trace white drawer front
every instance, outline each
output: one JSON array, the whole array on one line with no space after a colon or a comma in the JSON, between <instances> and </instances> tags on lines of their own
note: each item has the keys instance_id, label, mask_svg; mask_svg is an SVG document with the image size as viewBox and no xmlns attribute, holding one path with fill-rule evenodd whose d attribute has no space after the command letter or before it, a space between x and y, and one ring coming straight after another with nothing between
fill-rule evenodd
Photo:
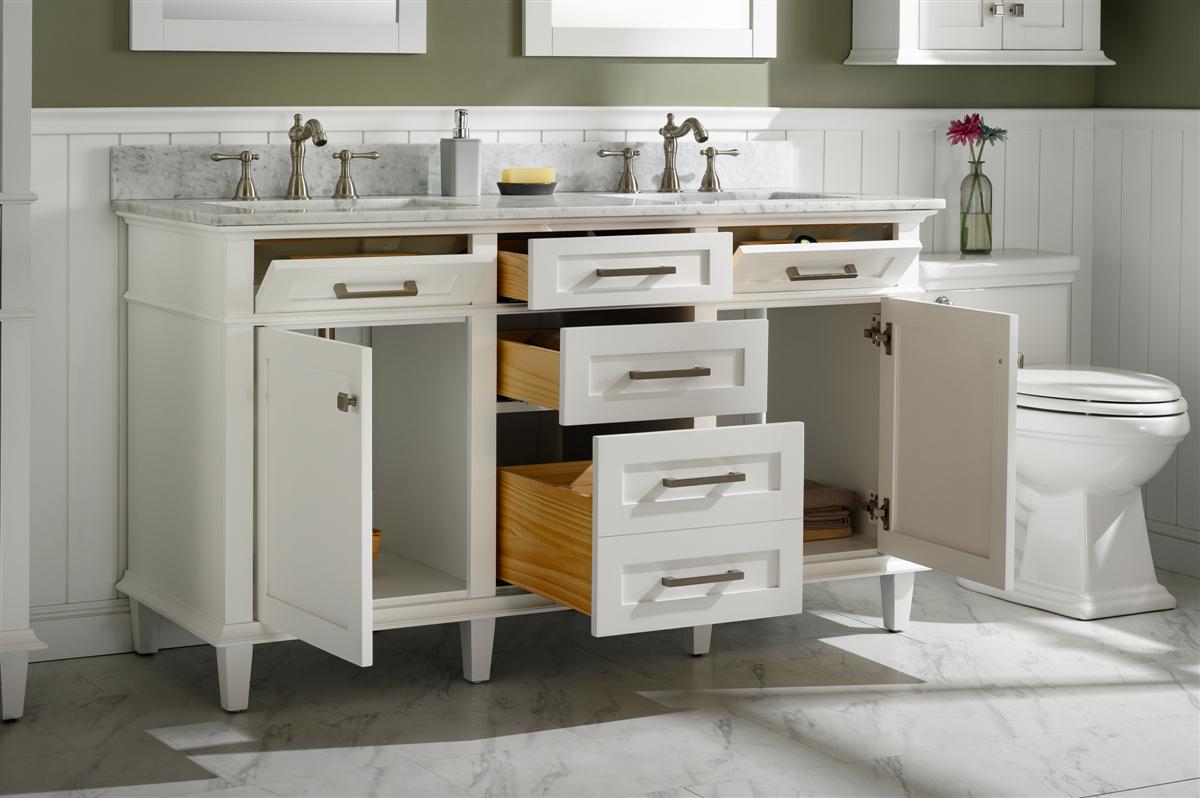
<instances>
[{"instance_id":1,"label":"white drawer front","mask_svg":"<svg viewBox=\"0 0 1200 798\"><path fill-rule=\"evenodd\" d=\"M534 239L529 242L529 308L548 309L703 302L727 299L732 296L731 280L732 236L728 233L660 234Z\"/></svg>"},{"instance_id":2,"label":"white drawer front","mask_svg":"<svg viewBox=\"0 0 1200 798\"><path fill-rule=\"evenodd\" d=\"M803 523L797 519L792 520L605 538L596 541L593 557L592 632L600 636L719 623L797 613L802 610L803 552Z\"/></svg>"},{"instance_id":3,"label":"white drawer front","mask_svg":"<svg viewBox=\"0 0 1200 798\"><path fill-rule=\"evenodd\" d=\"M256 295L256 312L306 312L472 304L485 277L494 266L495 251L461 255L356 257L287 259L271 261Z\"/></svg>"},{"instance_id":4,"label":"white drawer front","mask_svg":"<svg viewBox=\"0 0 1200 798\"><path fill-rule=\"evenodd\" d=\"M567 425L758 412L766 411L768 321L757 320L563 328L560 361L560 423Z\"/></svg>"},{"instance_id":5,"label":"white drawer front","mask_svg":"<svg viewBox=\"0 0 1200 798\"><path fill-rule=\"evenodd\" d=\"M907 269L916 263L921 246L917 241L866 241L860 242L742 245L734 257L734 293L749 293L870 288L895 285Z\"/></svg>"},{"instance_id":6,"label":"white drawer front","mask_svg":"<svg viewBox=\"0 0 1200 798\"><path fill-rule=\"evenodd\" d=\"M593 527L596 538L664 531L802 518L804 495L804 424L798 422L600 436L593 440L594 493L593 504Z\"/></svg>"}]
</instances>

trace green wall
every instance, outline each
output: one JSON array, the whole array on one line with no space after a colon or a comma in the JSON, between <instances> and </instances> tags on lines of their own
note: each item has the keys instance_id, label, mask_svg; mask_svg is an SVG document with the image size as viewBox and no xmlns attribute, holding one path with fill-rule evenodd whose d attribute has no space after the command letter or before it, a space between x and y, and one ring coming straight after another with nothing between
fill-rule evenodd
<instances>
[{"instance_id":1,"label":"green wall","mask_svg":"<svg viewBox=\"0 0 1200 798\"><path fill-rule=\"evenodd\" d=\"M767 61L525 58L521 56L521 0L428 0L428 55L291 54L130 52L128 48L128 0L34 0L34 105L38 107L116 106L331 105L569 105L899 107L1092 107L1095 77L1091 68L844 67L840 64L850 48L851 0L779 0L779 58ZM1137 0L1106 0L1118 4Z\"/></svg>"},{"instance_id":2,"label":"green wall","mask_svg":"<svg viewBox=\"0 0 1200 798\"><path fill-rule=\"evenodd\" d=\"M1106 0L1102 7L1102 39L1106 54L1117 62L1117 66L1096 70L1095 98L1097 107L1164 108L1200 108L1200 0Z\"/></svg>"},{"instance_id":3,"label":"green wall","mask_svg":"<svg viewBox=\"0 0 1200 798\"><path fill-rule=\"evenodd\" d=\"M773 60L551 59L521 57L521 0L428 0L428 54L421 55L298 54L129 52L128 45L128 0L34 0L34 105L38 107L117 106L332 105L581 105L893 107L1200 107L1200 0L1103 0L1103 47L1119 64L1115 67L845 67L840 63L850 48L851 0L779 0L779 56Z\"/></svg>"}]
</instances>

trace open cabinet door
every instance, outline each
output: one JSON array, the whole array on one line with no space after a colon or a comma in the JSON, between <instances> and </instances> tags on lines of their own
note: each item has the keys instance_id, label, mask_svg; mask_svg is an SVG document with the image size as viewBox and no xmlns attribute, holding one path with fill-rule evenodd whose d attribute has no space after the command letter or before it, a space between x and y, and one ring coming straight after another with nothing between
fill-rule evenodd
<instances>
[{"instance_id":1,"label":"open cabinet door","mask_svg":"<svg viewBox=\"0 0 1200 798\"><path fill-rule=\"evenodd\" d=\"M363 667L372 663L371 472L371 351L364 347L298 333L262 328L257 330L257 616L264 624Z\"/></svg>"},{"instance_id":2,"label":"open cabinet door","mask_svg":"<svg viewBox=\"0 0 1200 798\"><path fill-rule=\"evenodd\" d=\"M881 324L885 339L890 329L890 348L881 346L879 500L889 502L879 532L879 551L997 588L1010 589L1013 576L1017 318L1012 315L886 297L882 302Z\"/></svg>"}]
</instances>

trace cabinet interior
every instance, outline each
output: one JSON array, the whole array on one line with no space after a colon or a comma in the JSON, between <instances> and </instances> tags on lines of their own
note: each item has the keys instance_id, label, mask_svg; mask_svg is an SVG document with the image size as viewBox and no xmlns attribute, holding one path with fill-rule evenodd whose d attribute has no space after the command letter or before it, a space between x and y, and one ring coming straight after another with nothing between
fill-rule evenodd
<instances>
[{"instance_id":1,"label":"cabinet interior","mask_svg":"<svg viewBox=\"0 0 1200 798\"><path fill-rule=\"evenodd\" d=\"M467 331L464 322L347 328L331 331L335 339L372 348L372 449L373 469L372 526L383 531L381 549L373 564L375 600L427 601L433 595L460 594L466 591L469 548L470 471L468 430L461 420L468 415L467 376ZM433 453L425 457L412 457L413 452Z\"/></svg>"},{"instance_id":2,"label":"cabinet interior","mask_svg":"<svg viewBox=\"0 0 1200 798\"><path fill-rule=\"evenodd\" d=\"M852 488L864 502L869 494L878 492L880 353L862 334L872 323L872 316L881 312L878 303L831 306L778 308L767 311L770 328L768 356L772 366L768 388L768 422L801 421L805 423L805 477L827 485ZM876 549L876 525L860 507L852 515L853 533L849 538L805 542L805 555Z\"/></svg>"}]
</instances>

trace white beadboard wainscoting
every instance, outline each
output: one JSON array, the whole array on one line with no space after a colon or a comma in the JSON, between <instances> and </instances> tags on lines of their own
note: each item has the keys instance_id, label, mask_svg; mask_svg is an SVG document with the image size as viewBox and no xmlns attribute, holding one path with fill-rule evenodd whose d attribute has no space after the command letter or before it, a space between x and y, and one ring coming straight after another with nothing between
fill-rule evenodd
<instances>
[{"instance_id":1,"label":"white beadboard wainscoting","mask_svg":"<svg viewBox=\"0 0 1200 798\"><path fill-rule=\"evenodd\" d=\"M34 628L50 647L40 655L47 659L131 650L127 607L112 588L125 563L124 525L122 233L108 206L108 147L119 144L209 144L216 151L284 141L294 110L322 119L333 145L437 140L450 128L450 108L375 107L367 108L222 108L34 109L33 187L41 199L33 206L35 326L32 537ZM1198 174L1198 111L983 110L986 120L1010 130L1009 142L987 150L985 170L995 185L995 246L1076 253L1082 262L1073 292L1071 360L1149 369L1181 382L1193 407L1200 408L1197 368ZM772 139L795 142L795 187L806 191L920 194L945 197L948 208L926 225L921 237L927 251L953 251L957 245L958 186L966 168L965 150L944 143L944 126L967 109L864 109L496 107L472 109L473 134L487 141L569 141L655 139L668 109L697 115L715 140ZM1178 571L1197 560L1200 435L1193 434L1147 495L1159 553ZM222 167L204 161L197 170Z\"/></svg>"}]
</instances>

